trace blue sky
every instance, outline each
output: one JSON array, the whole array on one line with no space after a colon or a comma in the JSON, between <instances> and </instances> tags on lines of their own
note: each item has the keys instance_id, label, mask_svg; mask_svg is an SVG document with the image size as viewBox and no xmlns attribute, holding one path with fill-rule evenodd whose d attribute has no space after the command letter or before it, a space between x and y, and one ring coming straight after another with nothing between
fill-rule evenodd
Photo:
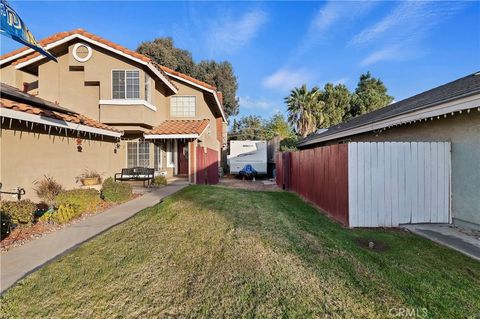
<instances>
[{"instance_id":1,"label":"blue sky","mask_svg":"<svg viewBox=\"0 0 480 319\"><path fill-rule=\"evenodd\" d=\"M480 2L330 2L120 2L62 1L46 2L10 1L38 40L57 32L82 28L134 50L141 41L163 36L172 36L177 46L191 51L196 62L204 59L229 60L233 65L239 81L240 115L257 114L268 118L275 112L286 110L283 99L293 87L303 84L322 86L327 82L344 83L353 91L362 72L371 71L373 75L382 79L395 99L399 100L460 77L480 70ZM0 49L2 54L20 46L9 39L1 37Z\"/></svg>"}]
</instances>

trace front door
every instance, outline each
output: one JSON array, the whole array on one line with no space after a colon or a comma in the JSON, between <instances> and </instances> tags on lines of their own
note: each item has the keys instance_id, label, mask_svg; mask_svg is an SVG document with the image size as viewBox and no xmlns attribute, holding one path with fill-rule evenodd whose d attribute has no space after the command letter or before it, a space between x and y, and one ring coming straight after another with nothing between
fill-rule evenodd
<instances>
[{"instance_id":1,"label":"front door","mask_svg":"<svg viewBox=\"0 0 480 319\"><path fill-rule=\"evenodd\" d=\"M188 160L189 156L188 151L188 142L180 141L179 140L177 144L178 146L178 152L177 150L178 158L178 174L181 175L188 175Z\"/></svg>"}]
</instances>

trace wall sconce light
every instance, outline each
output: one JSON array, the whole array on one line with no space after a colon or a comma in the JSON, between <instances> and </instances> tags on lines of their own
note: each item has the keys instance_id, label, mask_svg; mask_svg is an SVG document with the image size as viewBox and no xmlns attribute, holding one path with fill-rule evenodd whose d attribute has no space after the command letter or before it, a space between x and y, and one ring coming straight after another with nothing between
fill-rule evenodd
<instances>
[{"instance_id":1,"label":"wall sconce light","mask_svg":"<svg viewBox=\"0 0 480 319\"><path fill-rule=\"evenodd\" d=\"M117 153L117 149L121 148L120 147L120 143L116 143L114 147L114 153L116 154Z\"/></svg>"},{"instance_id":2,"label":"wall sconce light","mask_svg":"<svg viewBox=\"0 0 480 319\"><path fill-rule=\"evenodd\" d=\"M83 149L82 144L83 140L79 138L76 139L77 146L77 150L78 152L82 152Z\"/></svg>"}]
</instances>

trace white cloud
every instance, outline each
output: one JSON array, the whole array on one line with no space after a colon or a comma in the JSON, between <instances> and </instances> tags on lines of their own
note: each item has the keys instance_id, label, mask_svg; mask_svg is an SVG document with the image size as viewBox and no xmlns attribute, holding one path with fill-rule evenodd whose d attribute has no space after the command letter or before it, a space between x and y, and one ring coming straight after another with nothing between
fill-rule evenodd
<instances>
[{"instance_id":1,"label":"white cloud","mask_svg":"<svg viewBox=\"0 0 480 319\"><path fill-rule=\"evenodd\" d=\"M266 110L271 109L275 107L275 103L274 103L270 100L268 100L264 98L254 99L249 96L243 96L239 97L239 102L240 108L244 109L261 110Z\"/></svg>"},{"instance_id":2,"label":"white cloud","mask_svg":"<svg viewBox=\"0 0 480 319\"><path fill-rule=\"evenodd\" d=\"M320 40L325 37L330 29L339 24L344 25L352 22L356 19L367 14L378 2L372 1L357 1L353 2L349 1L329 1L317 11L311 21L308 29L302 39L298 48L297 48L295 56L299 56L306 52Z\"/></svg>"},{"instance_id":3,"label":"white cloud","mask_svg":"<svg viewBox=\"0 0 480 319\"><path fill-rule=\"evenodd\" d=\"M388 15L374 25L363 30L354 36L352 40L352 44L362 44L371 42L383 36L393 36L396 38L408 36L416 36L432 24L431 20L437 12L436 12L435 8L429 8L430 4L427 2L404 2L399 5Z\"/></svg>"},{"instance_id":4,"label":"white cloud","mask_svg":"<svg viewBox=\"0 0 480 319\"><path fill-rule=\"evenodd\" d=\"M268 76L262 81L262 85L267 88L274 89L285 90L289 90L293 88L301 85L308 82L312 77L310 73L303 69L296 70L292 70L283 68L278 70L274 73Z\"/></svg>"},{"instance_id":5,"label":"white cloud","mask_svg":"<svg viewBox=\"0 0 480 319\"><path fill-rule=\"evenodd\" d=\"M266 22L268 17L264 11L258 10L254 10L240 16L225 15L224 17L219 17L216 22L212 24L208 34L210 35L209 44L213 52L222 52L231 53L245 45L256 36L260 29Z\"/></svg>"},{"instance_id":6,"label":"white cloud","mask_svg":"<svg viewBox=\"0 0 480 319\"><path fill-rule=\"evenodd\" d=\"M376 63L381 61L390 60L394 60L395 58L399 56L398 53L399 46L389 46L379 50L375 51L363 59L360 63L361 66L368 66Z\"/></svg>"},{"instance_id":7,"label":"white cloud","mask_svg":"<svg viewBox=\"0 0 480 319\"><path fill-rule=\"evenodd\" d=\"M318 11L311 23L312 28L318 31L326 31L335 24L340 22L345 23L345 21L349 21L367 13L376 3L373 1L357 1L353 2L347 1L329 1L321 8Z\"/></svg>"},{"instance_id":8,"label":"white cloud","mask_svg":"<svg viewBox=\"0 0 480 319\"><path fill-rule=\"evenodd\" d=\"M400 4L390 13L373 25L363 30L355 35L350 42L351 45L369 45L374 44L377 48L360 62L360 66L366 66L382 61L391 60L402 60L414 58L424 53L422 40L426 37L431 29L443 21L448 17L458 12L465 5L457 2L453 3L435 2L419 2L407 1Z\"/></svg>"}]
</instances>

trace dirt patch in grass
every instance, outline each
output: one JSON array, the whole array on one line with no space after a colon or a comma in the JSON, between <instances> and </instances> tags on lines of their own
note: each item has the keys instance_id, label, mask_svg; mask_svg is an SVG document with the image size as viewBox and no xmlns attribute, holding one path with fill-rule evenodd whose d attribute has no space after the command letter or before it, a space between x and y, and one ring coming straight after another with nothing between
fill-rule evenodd
<instances>
[{"instance_id":1,"label":"dirt patch in grass","mask_svg":"<svg viewBox=\"0 0 480 319\"><path fill-rule=\"evenodd\" d=\"M355 238L355 243L362 248L374 251L383 252L388 251L390 248L388 244L382 241L378 240L362 238Z\"/></svg>"},{"instance_id":2,"label":"dirt patch in grass","mask_svg":"<svg viewBox=\"0 0 480 319\"><path fill-rule=\"evenodd\" d=\"M244 180L242 178L228 175L222 178L221 178L218 185L230 188L250 190L259 191L280 191L281 189L277 187L276 183L272 180L265 178L257 178L255 181L250 179Z\"/></svg>"}]
</instances>

